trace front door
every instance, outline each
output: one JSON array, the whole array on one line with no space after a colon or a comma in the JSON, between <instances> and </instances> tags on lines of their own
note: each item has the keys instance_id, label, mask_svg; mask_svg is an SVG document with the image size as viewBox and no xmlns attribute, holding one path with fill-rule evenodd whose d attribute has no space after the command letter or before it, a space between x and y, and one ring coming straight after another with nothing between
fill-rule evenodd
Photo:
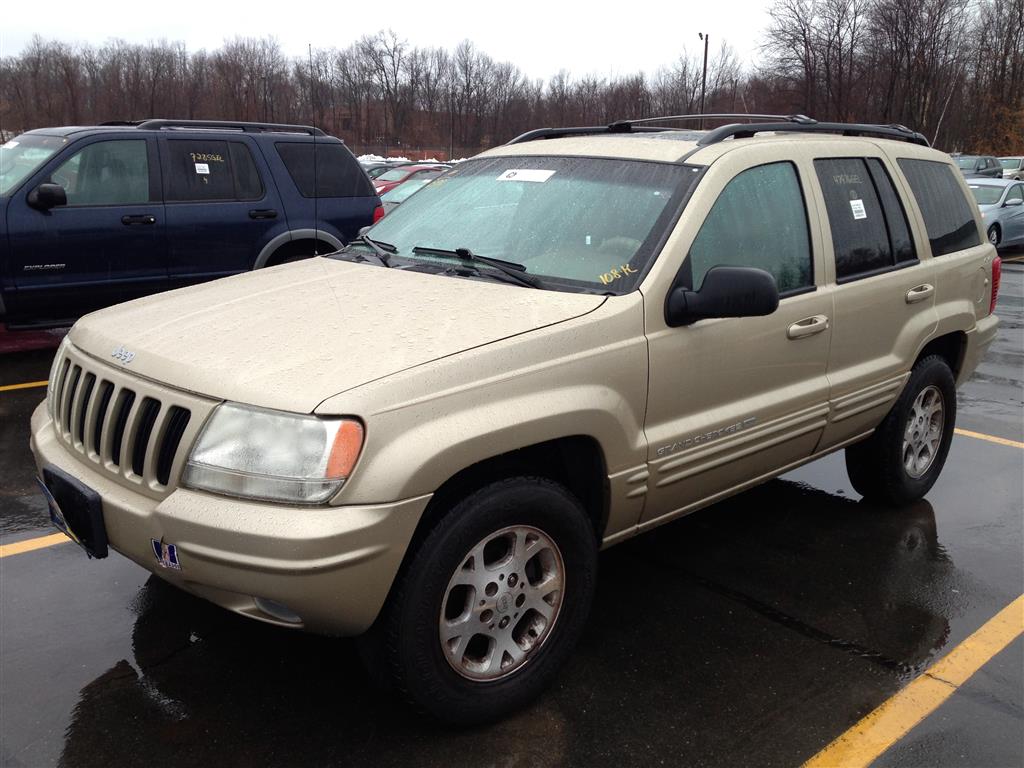
<instances>
[{"instance_id":1,"label":"front door","mask_svg":"<svg viewBox=\"0 0 1024 768\"><path fill-rule=\"evenodd\" d=\"M8 226L11 257L10 268L16 290L10 298L8 316L12 325L37 321L69 321L96 309L165 289L166 273L163 206L159 193L159 168L153 139L100 139L77 145L53 159L24 189L30 190L42 183L55 183L64 187L68 203L42 212L28 205L26 194L20 193L9 203Z\"/></svg>"},{"instance_id":2,"label":"front door","mask_svg":"<svg viewBox=\"0 0 1024 768\"><path fill-rule=\"evenodd\" d=\"M648 498L640 528L651 526L741 488L811 456L825 425L828 409L826 369L831 332L832 294L819 288L821 269L819 233L809 223L806 193L810 167L783 160L748 168L750 153L740 149L715 163L701 183L700 208L686 210L686 220L700 223L688 246L678 279L698 289L708 269L718 265L759 267L774 275L780 294L779 308L766 317L703 320L680 328L667 327L664 318L665 295L644 295L650 358L649 400L646 421L649 455Z\"/></svg>"}]
</instances>

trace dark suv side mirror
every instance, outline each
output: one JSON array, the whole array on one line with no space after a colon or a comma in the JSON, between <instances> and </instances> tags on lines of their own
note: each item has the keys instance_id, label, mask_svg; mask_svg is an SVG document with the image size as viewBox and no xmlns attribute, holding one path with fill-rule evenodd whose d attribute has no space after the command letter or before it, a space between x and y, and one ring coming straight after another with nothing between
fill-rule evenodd
<instances>
[{"instance_id":1,"label":"dark suv side mirror","mask_svg":"<svg viewBox=\"0 0 1024 768\"><path fill-rule=\"evenodd\" d=\"M671 291L666 302L666 321L669 326L675 327L689 324L701 319L735 317L765 316L774 312L778 308L779 296L775 278L766 271L757 268L717 266L707 271L699 292L678 286Z\"/></svg>"},{"instance_id":2,"label":"dark suv side mirror","mask_svg":"<svg viewBox=\"0 0 1024 768\"><path fill-rule=\"evenodd\" d=\"M63 206L67 204L66 190L61 186L53 183L42 183L30 192L27 197L27 201L29 205L40 210L49 210L58 206Z\"/></svg>"}]
</instances>

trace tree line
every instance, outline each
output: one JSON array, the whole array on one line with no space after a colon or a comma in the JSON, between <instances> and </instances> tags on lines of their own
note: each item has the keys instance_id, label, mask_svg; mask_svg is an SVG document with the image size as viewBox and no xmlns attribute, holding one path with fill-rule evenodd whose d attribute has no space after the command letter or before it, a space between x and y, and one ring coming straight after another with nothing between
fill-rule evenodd
<instances>
[{"instance_id":1,"label":"tree line","mask_svg":"<svg viewBox=\"0 0 1024 768\"><path fill-rule=\"evenodd\" d=\"M20 53L0 59L0 131L9 134L37 127L156 117L268 121L319 125L361 151L432 149L470 155L534 127L603 124L619 119L699 112L704 52L681 51L676 60L654 71L609 77L560 71L546 80L527 77L515 63L495 60L467 39L452 49L413 46L390 29L363 37L344 48L317 49L298 59L285 55L276 39L235 38L214 51L190 51L183 42L130 43L119 39L97 46L36 38ZM744 68L727 42L720 43L707 60L705 112L804 113L822 120L899 123L920 131L942 149L1008 154L1024 151L1024 0L775 0L756 65Z\"/></svg>"}]
</instances>

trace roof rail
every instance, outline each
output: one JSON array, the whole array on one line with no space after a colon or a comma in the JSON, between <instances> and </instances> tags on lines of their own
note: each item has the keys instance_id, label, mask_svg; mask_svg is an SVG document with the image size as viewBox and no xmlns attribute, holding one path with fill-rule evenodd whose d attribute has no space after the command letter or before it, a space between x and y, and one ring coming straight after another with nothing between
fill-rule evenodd
<instances>
[{"instance_id":1,"label":"roof rail","mask_svg":"<svg viewBox=\"0 0 1024 768\"><path fill-rule=\"evenodd\" d=\"M569 136L646 132L675 130L667 127L648 125L654 122L719 120L740 119L748 122L731 124L709 130L698 140L698 146L705 146L719 142L727 138L749 138L760 132L790 132L837 133L848 136L875 136L906 141L930 147L926 137L903 126L894 124L886 125L844 123L823 123L801 114L787 115L768 115L736 113L676 115L616 121L604 126L555 128L545 128L529 131L511 140L508 145L543 139L559 138Z\"/></svg>"},{"instance_id":2,"label":"roof rail","mask_svg":"<svg viewBox=\"0 0 1024 768\"><path fill-rule=\"evenodd\" d=\"M626 133L667 131L676 130L670 127L647 125L648 123L668 121L691 121L721 119L770 120L799 120L810 121L811 119L801 115L788 116L730 113L726 114L694 114L665 116L615 121L605 126L550 128L543 128L529 131L511 140L508 145L543 139L559 138L569 136Z\"/></svg>"},{"instance_id":3,"label":"roof rail","mask_svg":"<svg viewBox=\"0 0 1024 768\"><path fill-rule=\"evenodd\" d=\"M129 127L138 126L141 121L121 120L102 121L97 125L104 127L117 127L115 126Z\"/></svg>"},{"instance_id":4,"label":"roof rail","mask_svg":"<svg viewBox=\"0 0 1024 768\"><path fill-rule=\"evenodd\" d=\"M697 141L698 146L706 146L720 142L728 138L749 138L761 132L835 133L845 136L871 136L905 141L927 147L931 145L924 135L899 124L881 125L869 124L821 122L813 121L795 123L789 122L751 124L733 124L710 130Z\"/></svg>"},{"instance_id":5,"label":"roof rail","mask_svg":"<svg viewBox=\"0 0 1024 768\"><path fill-rule=\"evenodd\" d=\"M233 130L248 133L280 132L295 133L302 133L318 137L327 135L319 128L301 125L250 122L203 120L148 119L135 124L141 130L154 130L179 128L186 129L200 129Z\"/></svg>"}]
</instances>

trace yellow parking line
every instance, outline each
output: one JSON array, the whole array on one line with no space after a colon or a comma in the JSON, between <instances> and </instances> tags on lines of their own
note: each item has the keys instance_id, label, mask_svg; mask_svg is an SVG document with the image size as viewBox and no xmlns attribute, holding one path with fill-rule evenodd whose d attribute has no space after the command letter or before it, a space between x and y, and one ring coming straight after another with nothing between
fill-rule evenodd
<instances>
[{"instance_id":1,"label":"yellow parking line","mask_svg":"<svg viewBox=\"0 0 1024 768\"><path fill-rule=\"evenodd\" d=\"M52 546L58 544L71 541L64 533L56 533L48 535L16 542L9 544L0 545L0 558L23 553Z\"/></svg>"},{"instance_id":2,"label":"yellow parking line","mask_svg":"<svg viewBox=\"0 0 1024 768\"><path fill-rule=\"evenodd\" d=\"M31 382L0 386L0 392L33 388L43 387L47 386L48 381L34 381L36 382Z\"/></svg>"},{"instance_id":3,"label":"yellow parking line","mask_svg":"<svg viewBox=\"0 0 1024 768\"><path fill-rule=\"evenodd\" d=\"M958 435L983 440L1002 445L1024 449L1024 442L1016 441L991 435L958 428L953 431Z\"/></svg>"},{"instance_id":4,"label":"yellow parking line","mask_svg":"<svg viewBox=\"0 0 1024 768\"><path fill-rule=\"evenodd\" d=\"M846 768L869 765L943 703L978 670L1024 632L1024 595L1021 595L924 673L857 723L807 762L803 768L820 768L835 766Z\"/></svg>"}]
</instances>

